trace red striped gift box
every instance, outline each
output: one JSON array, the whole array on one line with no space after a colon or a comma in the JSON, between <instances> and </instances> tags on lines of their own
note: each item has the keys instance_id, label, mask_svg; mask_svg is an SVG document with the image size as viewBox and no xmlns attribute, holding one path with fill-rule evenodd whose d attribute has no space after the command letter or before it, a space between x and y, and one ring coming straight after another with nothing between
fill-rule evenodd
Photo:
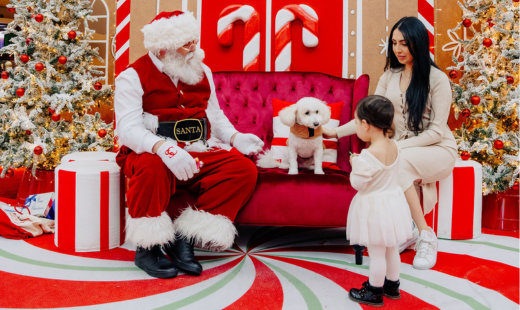
<instances>
[{"instance_id":1,"label":"red striped gift box","mask_svg":"<svg viewBox=\"0 0 520 310\"><path fill-rule=\"evenodd\" d=\"M481 235L482 217L482 165L475 161L470 160L466 161L458 160L452 173L448 178L437 182L438 201L433 211L425 216L426 221L429 226L433 228L438 238L449 239L471 239L476 238Z\"/></svg>"},{"instance_id":2,"label":"red striped gift box","mask_svg":"<svg viewBox=\"0 0 520 310\"><path fill-rule=\"evenodd\" d=\"M117 155L117 153L111 152L103 152L91 151L89 152L76 152L65 155L61 160L61 163L65 163L70 162L81 160L108 161L115 162L115 159Z\"/></svg>"},{"instance_id":3,"label":"red striped gift box","mask_svg":"<svg viewBox=\"0 0 520 310\"><path fill-rule=\"evenodd\" d=\"M74 161L59 165L55 171L56 180L55 185L56 198L55 209L56 230L55 235L55 245L61 249L76 252L87 252L108 250L124 244L125 210L124 187L124 179L120 175L120 169L116 163L107 161Z\"/></svg>"}]
</instances>

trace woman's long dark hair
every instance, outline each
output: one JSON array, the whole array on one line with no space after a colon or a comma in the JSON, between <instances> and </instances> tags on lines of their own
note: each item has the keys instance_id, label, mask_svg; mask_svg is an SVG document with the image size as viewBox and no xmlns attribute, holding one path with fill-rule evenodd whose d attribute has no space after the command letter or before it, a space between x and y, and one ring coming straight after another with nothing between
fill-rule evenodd
<instances>
[{"instance_id":1,"label":"woman's long dark hair","mask_svg":"<svg viewBox=\"0 0 520 310\"><path fill-rule=\"evenodd\" d=\"M391 31L387 47L388 53L385 67L385 71L389 69L404 69L404 65L399 62L393 50L393 33L397 28L401 32L413 58L412 75L410 84L406 92L406 110L409 114L407 125L408 129L413 131L416 135L423 130L422 116L426 108L430 87L430 78L431 66L439 68L430 57L430 45L428 31L421 21L415 17L402 17L393 27Z\"/></svg>"}]
</instances>

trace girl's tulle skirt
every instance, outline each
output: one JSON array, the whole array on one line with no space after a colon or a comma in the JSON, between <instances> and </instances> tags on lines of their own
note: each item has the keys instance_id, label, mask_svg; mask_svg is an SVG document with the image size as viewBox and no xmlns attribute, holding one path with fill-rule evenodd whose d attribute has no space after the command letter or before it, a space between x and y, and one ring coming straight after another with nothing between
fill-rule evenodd
<instances>
[{"instance_id":1,"label":"girl's tulle skirt","mask_svg":"<svg viewBox=\"0 0 520 310\"><path fill-rule=\"evenodd\" d=\"M376 193L364 194L357 193L351 203L348 214L346 231L347 237L351 244L368 245L384 245L388 247L395 246L412 238L412 220L410 210L404 193L400 187L394 190Z\"/></svg>"}]
</instances>

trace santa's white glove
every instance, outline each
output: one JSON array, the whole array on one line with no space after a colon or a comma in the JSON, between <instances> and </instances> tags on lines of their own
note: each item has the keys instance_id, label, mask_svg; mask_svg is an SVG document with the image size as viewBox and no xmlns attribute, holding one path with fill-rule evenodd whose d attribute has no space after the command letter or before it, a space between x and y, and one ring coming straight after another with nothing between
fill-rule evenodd
<instances>
[{"instance_id":1,"label":"santa's white glove","mask_svg":"<svg viewBox=\"0 0 520 310\"><path fill-rule=\"evenodd\" d=\"M161 145L157 151L157 153L165 164L172 172L176 178L182 181L186 181L194 176L194 174L198 172L197 165L195 159L187 152L176 145L170 141L166 141L165 143Z\"/></svg>"},{"instance_id":2,"label":"santa's white glove","mask_svg":"<svg viewBox=\"0 0 520 310\"><path fill-rule=\"evenodd\" d=\"M264 144L262 140L255 135L251 134L247 134L237 133L234 140L233 145L236 149L245 155L257 154L262 151Z\"/></svg>"}]
</instances>

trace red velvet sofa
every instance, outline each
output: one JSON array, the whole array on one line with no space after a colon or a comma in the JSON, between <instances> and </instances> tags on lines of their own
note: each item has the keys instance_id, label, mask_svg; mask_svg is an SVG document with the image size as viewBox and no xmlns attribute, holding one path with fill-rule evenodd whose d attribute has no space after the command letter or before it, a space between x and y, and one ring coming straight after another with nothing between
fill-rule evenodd
<instances>
[{"instance_id":1,"label":"red velvet sofa","mask_svg":"<svg viewBox=\"0 0 520 310\"><path fill-rule=\"evenodd\" d=\"M341 170L324 169L325 175L315 175L313 171L300 170L298 175L287 175L288 170L258 168L258 182L252 197L239 213L236 219L237 224L277 226L334 227L345 227L350 202L357 191L350 186L349 175L351 168L349 162L349 151L359 153L366 145L355 136L342 138L338 142L338 165ZM329 103L343 101L344 105L341 114L340 125L352 120L357 102L367 96L369 85L369 75L362 75L357 80L339 78L317 73L281 72L222 72L213 74L219 104L228 118L240 132L257 134L265 143L264 149L270 149L273 135L272 112L272 98L294 102L304 97L315 97ZM175 206L184 201L193 204L197 198L186 190L179 189L172 198L169 209L175 213ZM362 257L356 257L358 262Z\"/></svg>"}]
</instances>

